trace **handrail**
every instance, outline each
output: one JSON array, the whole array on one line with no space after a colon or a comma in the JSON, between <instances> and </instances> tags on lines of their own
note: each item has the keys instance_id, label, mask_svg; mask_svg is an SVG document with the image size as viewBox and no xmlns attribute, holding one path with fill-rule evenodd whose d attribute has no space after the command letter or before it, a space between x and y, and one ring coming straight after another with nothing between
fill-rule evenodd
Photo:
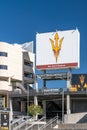
<instances>
[{"instance_id":1,"label":"handrail","mask_svg":"<svg viewBox=\"0 0 87 130\"><path fill-rule=\"evenodd\" d=\"M44 128L48 127L48 126L57 120L58 120L58 116L53 117L55 118L49 120L46 124L41 126L39 129L40 130L44 130Z\"/></svg>"},{"instance_id":2,"label":"handrail","mask_svg":"<svg viewBox=\"0 0 87 130\"><path fill-rule=\"evenodd\" d=\"M20 118L16 120L11 123L11 126L15 124L16 123L20 122L24 117L23 117L21 118Z\"/></svg>"},{"instance_id":3,"label":"handrail","mask_svg":"<svg viewBox=\"0 0 87 130\"><path fill-rule=\"evenodd\" d=\"M13 128L13 130L17 130L26 124L26 120L25 122L23 122L19 125L17 127Z\"/></svg>"},{"instance_id":4,"label":"handrail","mask_svg":"<svg viewBox=\"0 0 87 130\"><path fill-rule=\"evenodd\" d=\"M25 125L32 119L34 118L29 118L31 119L27 119L26 122L24 119L22 123L17 126L18 127L13 128L13 130L17 130Z\"/></svg>"},{"instance_id":5,"label":"handrail","mask_svg":"<svg viewBox=\"0 0 87 130\"><path fill-rule=\"evenodd\" d=\"M50 122L46 124L46 127L53 123L54 122L59 118L55 117L54 118L50 120Z\"/></svg>"},{"instance_id":6,"label":"handrail","mask_svg":"<svg viewBox=\"0 0 87 130\"><path fill-rule=\"evenodd\" d=\"M35 125L39 123L41 121L47 117L43 116L41 119L35 122L30 126L25 129L25 130L29 130L31 128Z\"/></svg>"}]
</instances>

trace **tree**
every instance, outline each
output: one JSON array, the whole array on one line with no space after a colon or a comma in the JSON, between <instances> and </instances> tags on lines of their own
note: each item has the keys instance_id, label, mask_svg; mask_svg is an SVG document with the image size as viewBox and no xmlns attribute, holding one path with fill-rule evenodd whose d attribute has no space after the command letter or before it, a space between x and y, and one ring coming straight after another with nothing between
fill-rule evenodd
<instances>
[{"instance_id":1,"label":"tree","mask_svg":"<svg viewBox=\"0 0 87 130\"><path fill-rule=\"evenodd\" d=\"M40 105L36 105L32 104L33 105L28 106L28 113L33 116L35 116L39 114L42 115L42 109Z\"/></svg>"}]
</instances>

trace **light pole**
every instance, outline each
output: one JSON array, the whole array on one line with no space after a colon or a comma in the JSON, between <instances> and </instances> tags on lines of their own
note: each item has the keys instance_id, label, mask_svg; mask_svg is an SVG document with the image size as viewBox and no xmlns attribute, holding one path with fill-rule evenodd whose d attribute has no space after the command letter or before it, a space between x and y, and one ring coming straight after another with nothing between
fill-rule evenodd
<instances>
[{"instance_id":1,"label":"light pole","mask_svg":"<svg viewBox=\"0 0 87 130\"><path fill-rule=\"evenodd\" d=\"M62 90L62 123L64 123L64 90Z\"/></svg>"}]
</instances>

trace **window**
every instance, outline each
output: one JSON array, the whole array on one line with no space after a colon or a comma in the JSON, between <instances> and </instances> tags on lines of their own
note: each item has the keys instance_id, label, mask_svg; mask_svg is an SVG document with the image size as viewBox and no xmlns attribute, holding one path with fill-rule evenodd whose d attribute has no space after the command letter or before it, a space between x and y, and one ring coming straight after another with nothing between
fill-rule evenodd
<instances>
[{"instance_id":1,"label":"window","mask_svg":"<svg viewBox=\"0 0 87 130\"><path fill-rule=\"evenodd\" d=\"M33 63L31 62L30 61L29 66L33 67Z\"/></svg>"},{"instance_id":2,"label":"window","mask_svg":"<svg viewBox=\"0 0 87 130\"><path fill-rule=\"evenodd\" d=\"M32 67L33 67L33 62L32 62L25 60L24 62L24 66L25 65Z\"/></svg>"},{"instance_id":3,"label":"window","mask_svg":"<svg viewBox=\"0 0 87 130\"><path fill-rule=\"evenodd\" d=\"M0 65L0 69L4 69L7 70L7 66L5 65Z\"/></svg>"},{"instance_id":4,"label":"window","mask_svg":"<svg viewBox=\"0 0 87 130\"><path fill-rule=\"evenodd\" d=\"M7 57L7 52L0 52L0 56L4 56Z\"/></svg>"},{"instance_id":5,"label":"window","mask_svg":"<svg viewBox=\"0 0 87 130\"><path fill-rule=\"evenodd\" d=\"M24 76L28 78L33 78L33 74L31 73L24 73Z\"/></svg>"}]
</instances>

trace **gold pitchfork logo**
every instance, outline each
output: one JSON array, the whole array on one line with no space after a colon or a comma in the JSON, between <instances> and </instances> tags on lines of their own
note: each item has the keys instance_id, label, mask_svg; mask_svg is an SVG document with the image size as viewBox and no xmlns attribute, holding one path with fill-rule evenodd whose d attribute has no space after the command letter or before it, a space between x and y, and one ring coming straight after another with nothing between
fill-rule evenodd
<instances>
[{"instance_id":1,"label":"gold pitchfork logo","mask_svg":"<svg viewBox=\"0 0 87 130\"><path fill-rule=\"evenodd\" d=\"M51 44L52 48L53 51L56 59L56 63L57 62L60 50L61 50L61 48L64 37L63 36L60 40L57 32L54 37L54 40L50 39Z\"/></svg>"}]
</instances>

